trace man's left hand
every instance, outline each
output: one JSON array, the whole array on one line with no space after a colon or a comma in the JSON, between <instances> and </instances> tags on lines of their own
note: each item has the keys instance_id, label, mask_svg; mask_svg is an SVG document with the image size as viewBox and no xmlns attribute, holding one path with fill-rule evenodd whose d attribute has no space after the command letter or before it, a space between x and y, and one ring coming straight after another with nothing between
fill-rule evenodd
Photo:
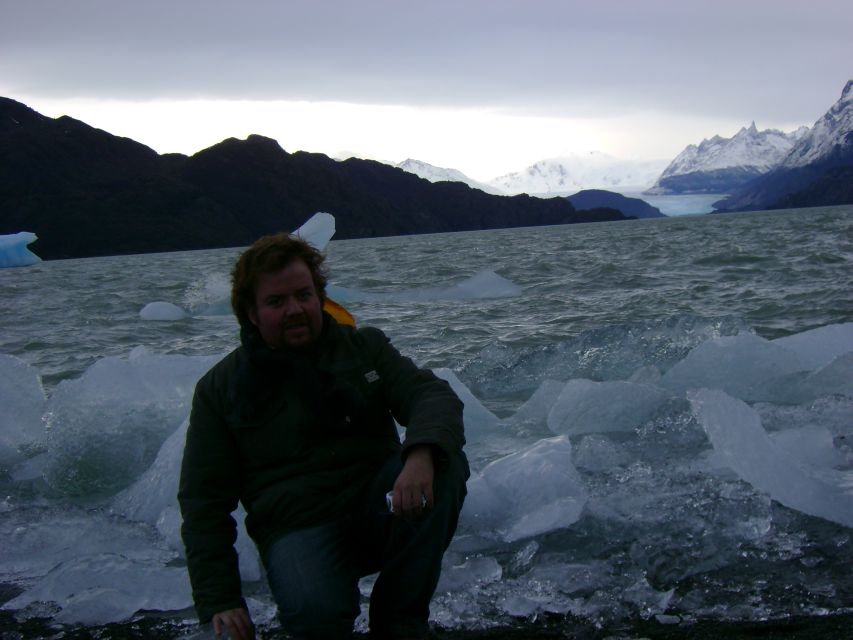
<instances>
[{"instance_id":1,"label":"man's left hand","mask_svg":"<svg viewBox=\"0 0 853 640\"><path fill-rule=\"evenodd\" d=\"M394 514L407 518L417 517L421 515L424 509L432 508L434 503L433 490L434 465L432 455L432 448L428 445L419 445L412 448L408 453L402 470L396 480L393 488L394 492L392 501Z\"/></svg>"}]
</instances>

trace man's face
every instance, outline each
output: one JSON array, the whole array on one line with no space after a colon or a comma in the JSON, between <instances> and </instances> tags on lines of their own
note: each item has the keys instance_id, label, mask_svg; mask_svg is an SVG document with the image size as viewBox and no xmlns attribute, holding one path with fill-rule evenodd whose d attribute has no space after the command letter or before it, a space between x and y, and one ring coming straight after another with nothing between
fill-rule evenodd
<instances>
[{"instance_id":1,"label":"man's face","mask_svg":"<svg viewBox=\"0 0 853 640\"><path fill-rule=\"evenodd\" d=\"M322 303L317 292L308 266L301 259L295 259L280 270L274 272L261 274L258 279L255 295L255 306L247 312L251 321L257 327L264 342L271 348L300 350L311 346L317 339L321 333L323 321L322 312Z\"/></svg>"}]
</instances>

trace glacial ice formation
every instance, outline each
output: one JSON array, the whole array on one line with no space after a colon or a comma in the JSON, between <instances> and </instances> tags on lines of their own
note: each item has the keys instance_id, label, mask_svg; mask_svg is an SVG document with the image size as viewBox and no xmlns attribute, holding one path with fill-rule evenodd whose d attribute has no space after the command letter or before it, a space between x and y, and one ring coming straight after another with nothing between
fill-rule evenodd
<instances>
[{"instance_id":1,"label":"glacial ice formation","mask_svg":"<svg viewBox=\"0 0 853 640\"><path fill-rule=\"evenodd\" d=\"M294 233L321 251L324 250L333 236L336 230L334 216L325 212L317 212L297 229Z\"/></svg>"},{"instance_id":2,"label":"glacial ice formation","mask_svg":"<svg viewBox=\"0 0 853 640\"><path fill-rule=\"evenodd\" d=\"M703 389L687 394L693 408L720 459L746 481L788 507L848 526L853 528L853 471L835 472L825 469L821 472L797 459L769 438L756 411L742 401L731 397L719 389Z\"/></svg>"},{"instance_id":3,"label":"glacial ice formation","mask_svg":"<svg viewBox=\"0 0 853 640\"><path fill-rule=\"evenodd\" d=\"M850 409L853 404L853 323L820 328L770 342L750 334L704 341L655 375L656 360L636 357L638 346L622 343L609 333L602 362L625 357L631 365L605 368L625 372L625 379L543 379L514 414L499 418L480 397L449 369L437 369L463 399L472 473L458 533L448 552L436 605L438 619L478 621L486 611L526 617L544 611L596 617L638 611L643 615L664 615L677 597L698 599L681 607L711 607L700 590L676 597L671 585L718 571L736 571L744 553L759 555L779 547L795 559L797 575L808 572L817 552L783 527L814 515L842 541L853 526L853 490ZM103 357L76 379L61 381L46 400L38 372L15 357L0 356L0 475L8 487L23 486L23 496L43 490L46 497L31 502L13 496L0 500L0 580L22 588L3 608L24 617L44 614L47 601L54 621L99 624L125 619L142 609L173 611L189 607L190 595L182 560L176 490L193 384L220 356L159 355L137 347L125 357ZM269 617L257 554L242 527L243 513L235 512L242 577L259 591L249 605ZM551 374L550 353L529 366ZM676 341L687 334L677 328Z\"/></svg>"},{"instance_id":4,"label":"glacial ice formation","mask_svg":"<svg viewBox=\"0 0 853 640\"><path fill-rule=\"evenodd\" d=\"M509 542L569 526L579 518L587 498L583 482L571 462L571 442L566 435L544 439L525 449L492 462L471 478L468 483L469 496L461 513L461 526L478 532L482 535L496 534L505 541Z\"/></svg>"},{"instance_id":5,"label":"glacial ice formation","mask_svg":"<svg viewBox=\"0 0 853 640\"><path fill-rule=\"evenodd\" d=\"M38 239L35 233L29 232L19 232L14 234L0 235L0 268L28 266L40 262L40 258L26 247Z\"/></svg>"},{"instance_id":6,"label":"glacial ice formation","mask_svg":"<svg viewBox=\"0 0 853 640\"><path fill-rule=\"evenodd\" d=\"M0 471L10 468L14 464L22 461L26 457L21 449L35 444L43 438L42 416L46 399L40 376L35 369L18 358L0 353L0 406L4 407L0 413Z\"/></svg>"}]
</instances>

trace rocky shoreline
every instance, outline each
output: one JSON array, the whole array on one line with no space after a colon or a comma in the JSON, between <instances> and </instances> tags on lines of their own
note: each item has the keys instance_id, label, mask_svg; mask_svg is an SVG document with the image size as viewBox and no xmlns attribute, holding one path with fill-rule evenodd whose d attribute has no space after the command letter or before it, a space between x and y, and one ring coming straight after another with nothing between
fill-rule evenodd
<instances>
[{"instance_id":1,"label":"rocky shoreline","mask_svg":"<svg viewBox=\"0 0 853 640\"><path fill-rule=\"evenodd\" d=\"M750 622L709 620L663 623L655 619L645 620L630 620L601 628L588 621L558 616L547 617L507 627L478 630L434 630L435 640L639 640L753 640L757 638L771 640L840 640L853 637L853 610L821 616L795 616L779 620L755 621ZM93 627L70 627L57 625L44 618L32 618L20 623L13 612L0 611L0 640L81 640L95 638L107 640L130 640L158 638L191 638L197 640L214 637L212 631L208 634L196 627L153 615L141 616L130 622ZM260 628L258 634L259 640L284 640L285 636L278 630ZM356 634L355 639L369 639L366 634Z\"/></svg>"}]
</instances>

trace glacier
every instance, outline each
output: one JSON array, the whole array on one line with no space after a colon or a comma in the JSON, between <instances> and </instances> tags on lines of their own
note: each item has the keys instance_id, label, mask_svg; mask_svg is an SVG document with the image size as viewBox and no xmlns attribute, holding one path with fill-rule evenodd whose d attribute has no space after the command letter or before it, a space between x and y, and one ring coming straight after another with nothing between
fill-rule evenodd
<instances>
[{"instance_id":1,"label":"glacier","mask_svg":"<svg viewBox=\"0 0 853 640\"><path fill-rule=\"evenodd\" d=\"M17 233L12 234L0 235L0 268L29 266L40 262L41 258L28 249L28 245L37 240L37 235L31 232L22 231Z\"/></svg>"}]
</instances>

